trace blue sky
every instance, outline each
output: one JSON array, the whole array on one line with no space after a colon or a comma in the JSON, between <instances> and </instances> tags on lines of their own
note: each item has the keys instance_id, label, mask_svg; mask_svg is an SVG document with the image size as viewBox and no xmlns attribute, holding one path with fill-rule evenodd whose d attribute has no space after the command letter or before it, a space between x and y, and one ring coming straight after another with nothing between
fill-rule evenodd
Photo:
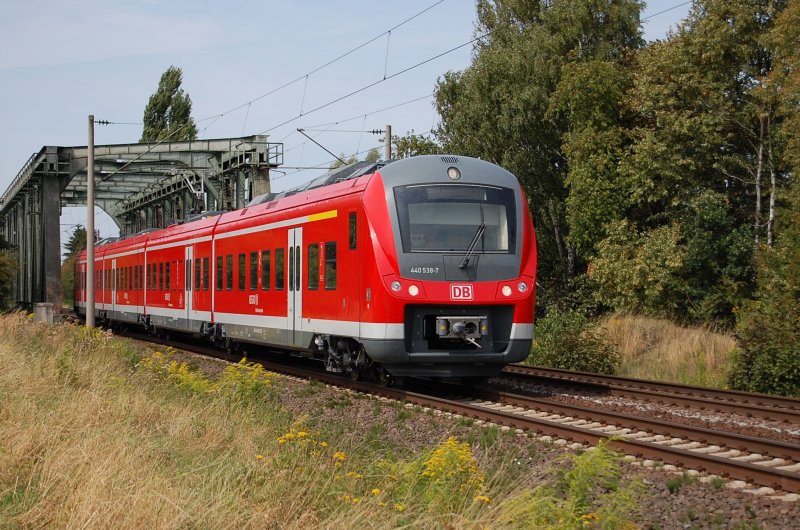
<instances>
[{"instance_id":1,"label":"blue sky","mask_svg":"<svg viewBox=\"0 0 800 530\"><path fill-rule=\"evenodd\" d=\"M0 6L0 117L4 126L0 130L0 192L4 191L31 154L45 145L86 145L88 115L115 122L130 122L138 125L96 126L96 144L133 143L141 136L142 112L162 73L170 64L183 68L183 86L191 97L201 138L233 137L263 133L284 144L285 166L312 166L329 164L331 156L296 132L296 127L320 130L308 132L330 150L348 155L382 145L377 135L349 131L381 129L389 122L395 134L427 131L438 122L431 97L437 77L449 70L461 70L470 64L469 45L321 110L309 113L313 108L465 43L474 36L474 1L468 0L409 0L402 2L351 0L346 2L316 1L233 0L226 2L168 0L5 0ZM681 0L651 0L643 14L646 39L662 38L691 8ZM227 112L313 70L430 7L428 11L337 62L280 91L234 111ZM286 169L286 174L272 172L273 190L293 187L324 171ZM75 223L85 224L85 209L65 209L61 219L65 232ZM117 233L114 222L99 215L97 225L103 236ZM418 98L415 102L363 117L371 112ZM303 116L275 129L281 123L299 116Z\"/></svg>"}]
</instances>

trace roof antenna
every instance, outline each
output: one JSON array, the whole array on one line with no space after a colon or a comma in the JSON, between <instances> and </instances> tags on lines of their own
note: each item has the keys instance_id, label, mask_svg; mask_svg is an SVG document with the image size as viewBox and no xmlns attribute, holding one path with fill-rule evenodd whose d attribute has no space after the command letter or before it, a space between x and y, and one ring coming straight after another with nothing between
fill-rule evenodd
<instances>
[{"instance_id":1,"label":"roof antenna","mask_svg":"<svg viewBox=\"0 0 800 530\"><path fill-rule=\"evenodd\" d=\"M297 131L304 135L310 140L340 161L343 165L347 165L347 162L326 148L318 142L304 132L304 129L298 128L297 127Z\"/></svg>"}]
</instances>

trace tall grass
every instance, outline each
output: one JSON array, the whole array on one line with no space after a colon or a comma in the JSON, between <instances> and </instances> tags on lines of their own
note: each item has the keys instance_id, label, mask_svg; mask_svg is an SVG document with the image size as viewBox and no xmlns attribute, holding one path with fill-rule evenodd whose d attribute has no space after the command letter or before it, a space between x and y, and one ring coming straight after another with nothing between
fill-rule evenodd
<instances>
[{"instance_id":1,"label":"tall grass","mask_svg":"<svg viewBox=\"0 0 800 530\"><path fill-rule=\"evenodd\" d=\"M724 388L730 366L731 354L736 345L733 337L708 328L691 328L679 326L666 320L626 315L613 315L603 319L598 326L617 347L619 352L618 374L624 376L675 382L700 386Z\"/></svg>"},{"instance_id":2,"label":"tall grass","mask_svg":"<svg viewBox=\"0 0 800 530\"><path fill-rule=\"evenodd\" d=\"M307 417L293 417L282 408L279 397L294 385L245 362L229 367L214 378L174 359L170 352L139 351L134 344L97 331L69 325L34 325L28 317L18 314L0 318L0 528L219 528L280 527L284 528L519 527L515 514L530 490L523 486L529 473L514 462L518 453L505 444L501 458L481 459L475 451L489 452L489 448L470 445L451 437L417 454L409 452L394 458L376 444L322 425L310 426ZM543 485L535 489L537 498L547 506L551 528L588 528L611 520L597 506L608 498L585 498L586 490L576 491L581 503L569 502L571 491Z\"/></svg>"}]
</instances>

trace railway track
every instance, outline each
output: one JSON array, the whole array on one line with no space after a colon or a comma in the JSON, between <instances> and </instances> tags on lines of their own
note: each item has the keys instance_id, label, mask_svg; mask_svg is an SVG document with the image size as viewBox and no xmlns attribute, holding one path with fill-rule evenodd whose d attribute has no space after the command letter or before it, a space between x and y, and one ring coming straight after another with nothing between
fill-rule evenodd
<instances>
[{"instance_id":1,"label":"railway track","mask_svg":"<svg viewBox=\"0 0 800 530\"><path fill-rule=\"evenodd\" d=\"M800 445L722 431L695 427L637 416L559 403L537 398L483 388L469 389L459 385L437 384L438 391L424 386L421 391L383 387L376 383L353 381L340 375L260 358L250 358L271 371L293 377L319 381L334 386L508 427L539 437L564 440L568 443L593 446L605 439L610 446L644 461L652 461L687 469L693 469L737 481L736 487L756 486L770 488L800 495ZM196 344L160 340L128 333L133 338L143 338L148 341L177 346L184 350L237 362L241 357Z\"/></svg>"},{"instance_id":2,"label":"railway track","mask_svg":"<svg viewBox=\"0 0 800 530\"><path fill-rule=\"evenodd\" d=\"M601 395L625 397L653 403L690 408L708 411L734 413L750 417L800 424L800 399L733 391L712 389L692 386L580 372L520 365L508 365L501 374L504 379L551 384L560 383L574 387L579 387Z\"/></svg>"}]
</instances>

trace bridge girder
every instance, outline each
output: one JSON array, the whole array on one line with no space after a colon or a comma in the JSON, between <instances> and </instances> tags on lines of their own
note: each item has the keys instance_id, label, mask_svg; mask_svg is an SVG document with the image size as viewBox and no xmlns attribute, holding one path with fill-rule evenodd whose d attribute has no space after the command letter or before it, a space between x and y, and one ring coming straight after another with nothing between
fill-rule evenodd
<instances>
[{"instance_id":1,"label":"bridge girder","mask_svg":"<svg viewBox=\"0 0 800 530\"><path fill-rule=\"evenodd\" d=\"M266 136L247 137L150 144L95 145L95 163L94 168L96 205L111 216L124 235L182 220L192 211L211 206L216 210L242 208L249 198L269 191L269 169L283 164L283 144L268 142ZM0 198L0 234L10 245L18 264L14 286L17 302L25 307L40 302L60 303L60 211L62 206L85 206L87 197L87 147L44 146L39 152L32 155Z\"/></svg>"}]
</instances>

